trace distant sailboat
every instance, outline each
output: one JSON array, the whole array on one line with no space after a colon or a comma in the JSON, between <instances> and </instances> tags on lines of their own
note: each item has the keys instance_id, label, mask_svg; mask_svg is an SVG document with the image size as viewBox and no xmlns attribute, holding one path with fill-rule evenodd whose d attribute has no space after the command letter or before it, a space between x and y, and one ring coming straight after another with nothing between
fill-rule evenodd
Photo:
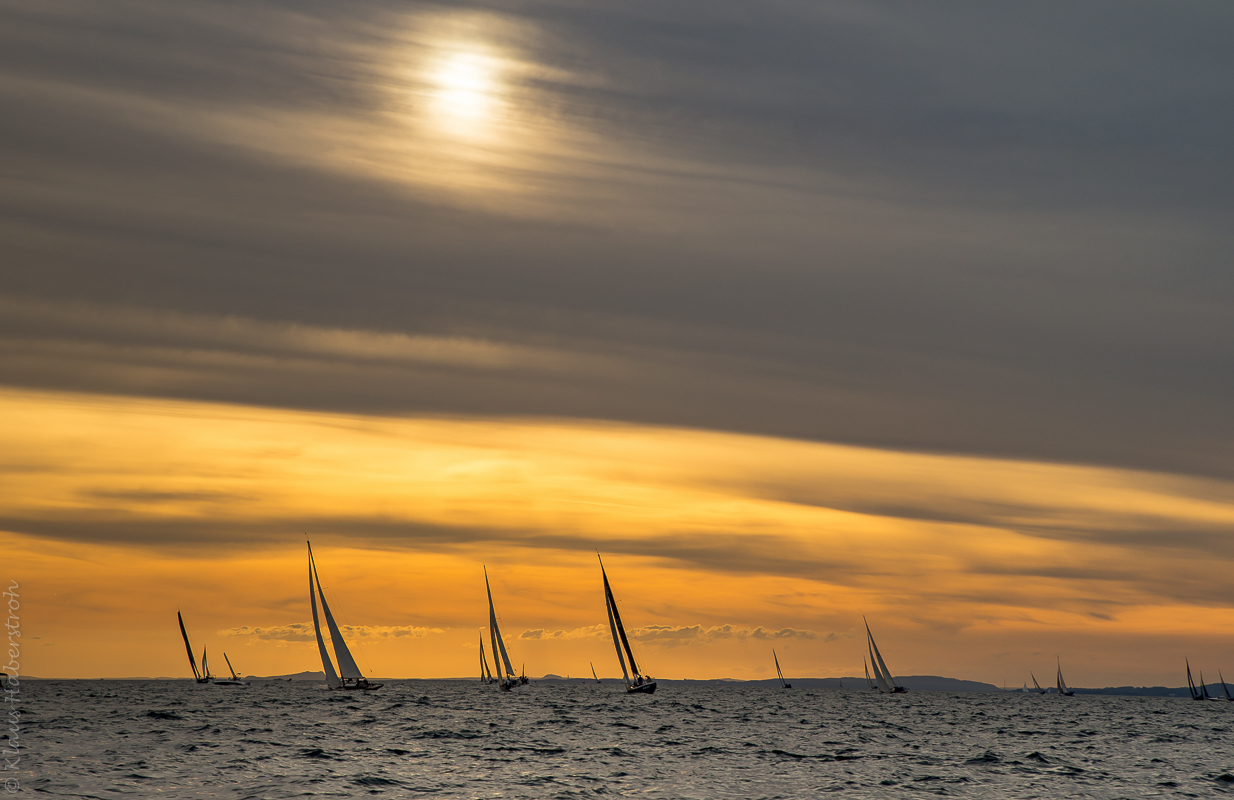
<instances>
[{"instance_id":1,"label":"distant sailboat","mask_svg":"<svg viewBox=\"0 0 1234 800\"><path fill-rule=\"evenodd\" d=\"M787 689L791 688L791 684L785 680L778 662L778 657L773 649L773 658L775 662L778 677L783 689Z\"/></svg>"},{"instance_id":2,"label":"distant sailboat","mask_svg":"<svg viewBox=\"0 0 1234 800\"><path fill-rule=\"evenodd\" d=\"M1074 696L1074 691L1068 689L1061 671L1061 664L1059 661L1057 672L1057 686L1056 686L1058 694L1062 696Z\"/></svg>"},{"instance_id":3,"label":"distant sailboat","mask_svg":"<svg viewBox=\"0 0 1234 800\"><path fill-rule=\"evenodd\" d=\"M874 691L878 691L878 688L870 675L868 664L865 658L863 656L863 667L865 670L865 678L868 690Z\"/></svg>"},{"instance_id":4,"label":"distant sailboat","mask_svg":"<svg viewBox=\"0 0 1234 800\"><path fill-rule=\"evenodd\" d=\"M868 646L870 653L870 662L874 669L875 684L880 693L907 693L906 687L898 686L888 670L870 630L867 621L866 623Z\"/></svg>"},{"instance_id":5,"label":"distant sailboat","mask_svg":"<svg viewBox=\"0 0 1234 800\"><path fill-rule=\"evenodd\" d=\"M181 614L178 610L177 615L180 629L187 652L189 662L194 674L195 682L199 684L209 683L210 679L199 671L197 664ZM203 649L203 665L205 655Z\"/></svg>"},{"instance_id":6,"label":"distant sailboat","mask_svg":"<svg viewBox=\"0 0 1234 800\"><path fill-rule=\"evenodd\" d=\"M496 681L488 667L487 660L484 647L482 631L479 635L480 655L480 682L483 684L491 684L496 682Z\"/></svg>"},{"instance_id":7,"label":"distant sailboat","mask_svg":"<svg viewBox=\"0 0 1234 800\"><path fill-rule=\"evenodd\" d=\"M383 684L369 682L363 675L345 642L327 603L317 572L310 544L306 542L308 546L309 566L309 594L315 633L328 687L333 690L375 690L380 688ZM317 607L318 597L326 620L338 666L337 672L327 651L321 629Z\"/></svg>"},{"instance_id":8,"label":"distant sailboat","mask_svg":"<svg viewBox=\"0 0 1234 800\"><path fill-rule=\"evenodd\" d=\"M1046 692L1039 684L1036 680L1034 675L1030 672L1030 676L1033 680L1035 689L1038 694L1045 694Z\"/></svg>"},{"instance_id":9,"label":"distant sailboat","mask_svg":"<svg viewBox=\"0 0 1234 800\"><path fill-rule=\"evenodd\" d=\"M589 662L593 676L597 684L602 683L596 674L593 663Z\"/></svg>"},{"instance_id":10,"label":"distant sailboat","mask_svg":"<svg viewBox=\"0 0 1234 800\"><path fill-rule=\"evenodd\" d=\"M1204 700L1205 696L1199 690L1193 680L1191 671L1189 665L1189 660L1185 658L1188 686L1191 699L1196 700Z\"/></svg>"},{"instance_id":11,"label":"distant sailboat","mask_svg":"<svg viewBox=\"0 0 1234 800\"><path fill-rule=\"evenodd\" d=\"M499 630L491 590L487 576L486 568L484 568L485 580L490 612L490 634L492 641L492 648L499 686L502 691L508 691L526 681L521 681L515 674Z\"/></svg>"},{"instance_id":12,"label":"distant sailboat","mask_svg":"<svg viewBox=\"0 0 1234 800\"><path fill-rule=\"evenodd\" d=\"M1228 687L1224 681L1223 677L1219 669L1219 677L1221 681L1222 685L1224 700L1234 702L1234 697L1232 697Z\"/></svg>"},{"instance_id":13,"label":"distant sailboat","mask_svg":"<svg viewBox=\"0 0 1234 800\"><path fill-rule=\"evenodd\" d=\"M640 693L651 694L655 692L657 684L650 676L643 676L639 671L617 608L615 600L601 560L600 561L608 619L613 639L627 688L627 693ZM626 666L626 657L629 661L629 672ZM633 672L634 680L630 679Z\"/></svg>"},{"instance_id":14,"label":"distant sailboat","mask_svg":"<svg viewBox=\"0 0 1234 800\"><path fill-rule=\"evenodd\" d=\"M224 653L225 660L228 666L231 676L230 680L225 678L221 679L217 678L213 679L213 685L220 686L244 686L249 685L240 678L240 677L235 671L226 653Z\"/></svg>"}]
</instances>

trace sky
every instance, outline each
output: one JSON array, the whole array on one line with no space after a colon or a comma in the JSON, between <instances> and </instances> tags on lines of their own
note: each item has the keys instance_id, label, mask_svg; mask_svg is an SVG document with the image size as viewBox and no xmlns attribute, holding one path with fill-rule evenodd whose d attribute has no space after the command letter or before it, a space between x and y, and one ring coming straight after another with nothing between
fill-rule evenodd
<instances>
[{"instance_id":1,"label":"sky","mask_svg":"<svg viewBox=\"0 0 1234 800\"><path fill-rule=\"evenodd\" d=\"M1226 3L763 2L665 5L647 2L89 2L6 0L0 9L0 460L0 580L20 583L24 673L46 677L187 676L173 612L182 611L194 641L257 676L319 669L307 599L305 538L311 538L325 589L363 667L381 677L472 676L487 612L482 567L487 566L507 643L529 674L617 674L595 555L601 553L646 671L663 678L770 678L773 646L790 677L861 675L866 617L892 670L1018 685L1061 662L1072 686L1183 684L1183 657L1212 674L1234 654L1228 575L1234 560L1234 307L1233 9Z\"/></svg>"}]
</instances>

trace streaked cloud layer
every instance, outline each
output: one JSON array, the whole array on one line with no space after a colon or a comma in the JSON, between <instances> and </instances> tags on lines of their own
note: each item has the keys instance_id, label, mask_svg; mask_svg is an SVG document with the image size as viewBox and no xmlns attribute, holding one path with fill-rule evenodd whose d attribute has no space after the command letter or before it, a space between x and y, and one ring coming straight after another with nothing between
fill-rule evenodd
<instances>
[{"instance_id":1,"label":"streaked cloud layer","mask_svg":"<svg viewBox=\"0 0 1234 800\"><path fill-rule=\"evenodd\" d=\"M381 583L404 604L352 622L366 630L443 630L422 638L392 635L388 670L454 670L482 615L458 612L477 562L518 569L514 586L556 586L511 628L526 646L583 658L593 620L566 597L594 590L576 571L596 546L625 563L635 627L734 649L786 629L822 671L855 668L830 656L864 609L890 618L944 672L961 630L991 652L1010 652L1041 631L1099 640L1106 663L1151 637L1189 636L1232 604L1223 576L1232 546L1234 274L1230 273L1234 14L1228 3L952 4L944 8L899 2L708 3L705 8L638 2L191 2L16 0L0 8L0 238L1 530L49 585L89 563L120 570L154 608L173 601L140 572L210 567L254 581L259 567L279 575L267 597L241 592L260 619L221 610L201 631L253 630L230 640L277 642L286 658L305 619L289 542L306 532L332 549L338 575L361 575L377 552L455 605ZM57 619L116 604L88 580L47 612ZM677 647L669 660L682 674L716 664ZM413 648L437 636L450 643L426 665Z\"/></svg>"}]
</instances>

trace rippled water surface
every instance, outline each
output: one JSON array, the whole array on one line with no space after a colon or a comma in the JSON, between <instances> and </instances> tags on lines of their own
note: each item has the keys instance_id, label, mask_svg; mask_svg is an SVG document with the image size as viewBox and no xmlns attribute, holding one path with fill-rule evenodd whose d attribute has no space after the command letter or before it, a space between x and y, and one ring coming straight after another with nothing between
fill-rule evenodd
<instances>
[{"instance_id":1,"label":"rippled water surface","mask_svg":"<svg viewBox=\"0 0 1234 800\"><path fill-rule=\"evenodd\" d=\"M1088 798L1226 796L1234 792L1233 703L1193 703L1184 699L921 692L889 697L864 692L663 684L657 696L626 696L615 683L536 683L507 695L471 682L394 681L372 694L329 692L315 683L256 683L239 689L166 681L24 681L22 685L23 743L29 746L21 773L22 793L104 798L141 796L267 798L364 796L474 798L630 796L658 798L799 798L827 793L863 797L934 795L967 797Z\"/></svg>"}]
</instances>

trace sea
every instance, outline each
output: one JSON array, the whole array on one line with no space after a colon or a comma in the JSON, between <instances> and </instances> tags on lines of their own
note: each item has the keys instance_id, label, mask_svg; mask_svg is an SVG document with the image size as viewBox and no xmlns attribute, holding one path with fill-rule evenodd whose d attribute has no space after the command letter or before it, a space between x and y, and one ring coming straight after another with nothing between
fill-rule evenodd
<instances>
[{"instance_id":1,"label":"sea","mask_svg":"<svg viewBox=\"0 0 1234 800\"><path fill-rule=\"evenodd\" d=\"M5 796L84 798L330 798L370 796L452 798L735 798L872 797L1119 798L1234 796L1234 704L1153 697L1076 696L918 691L888 696L862 690L774 688L749 685L662 683L656 695L627 695L619 682L536 682L507 694L474 681L394 680L375 692L331 692L313 681L255 682L239 689L165 680L21 681L21 763L6 773Z\"/></svg>"}]
</instances>

